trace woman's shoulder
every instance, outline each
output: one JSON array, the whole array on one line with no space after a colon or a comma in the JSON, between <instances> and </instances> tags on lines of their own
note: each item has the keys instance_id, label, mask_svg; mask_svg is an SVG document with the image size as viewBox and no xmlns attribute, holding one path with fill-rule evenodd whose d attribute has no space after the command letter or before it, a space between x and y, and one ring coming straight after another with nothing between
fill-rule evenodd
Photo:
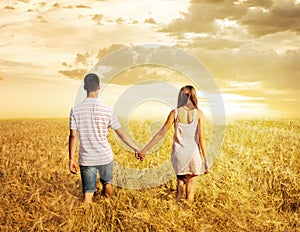
<instances>
[{"instance_id":1,"label":"woman's shoulder","mask_svg":"<svg viewBox=\"0 0 300 232\"><path fill-rule=\"evenodd\" d=\"M172 109L169 114L169 115L174 116L177 112L178 108L174 108L176 109Z\"/></svg>"},{"instance_id":2,"label":"woman's shoulder","mask_svg":"<svg viewBox=\"0 0 300 232\"><path fill-rule=\"evenodd\" d=\"M198 119L203 119L204 118L204 114L203 111L202 111L198 109L196 109Z\"/></svg>"}]
</instances>

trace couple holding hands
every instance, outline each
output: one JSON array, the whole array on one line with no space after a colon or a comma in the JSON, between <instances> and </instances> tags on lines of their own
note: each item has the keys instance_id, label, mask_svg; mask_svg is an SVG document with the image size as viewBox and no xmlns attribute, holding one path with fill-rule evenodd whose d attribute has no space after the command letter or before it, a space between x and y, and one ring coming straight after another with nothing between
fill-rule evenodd
<instances>
[{"instance_id":1,"label":"couple holding hands","mask_svg":"<svg viewBox=\"0 0 300 232\"><path fill-rule=\"evenodd\" d=\"M196 93L194 87L188 85L181 88L178 98L178 107L170 112L166 121L162 127L144 148L139 150L133 140L123 131L117 118L112 109L101 102L98 98L98 93L100 89L100 83L99 78L96 74L90 73L85 76L84 81L84 88L87 92L87 98L82 102L71 109L70 118L69 157L69 168L71 173L75 174L79 171L77 165L74 159L76 148L76 132L78 133L80 142L79 155L78 163L80 168L83 196L82 203L91 203L96 186L97 174L97 170L100 176L100 181L103 186L102 193L110 198L113 194L112 178L113 162L113 155L112 150L107 138L109 128L113 129L124 143L130 147L135 151L135 156L142 161L144 160L148 151L163 138L172 125L174 125L174 132L171 159L172 164L177 177L177 200L184 199L193 203L196 185L196 177L202 173L202 160L204 164L204 174L208 173L208 166L206 158L206 149L203 130L204 116L202 112L198 109ZM184 193L184 185L186 185L185 194Z\"/></svg>"}]
</instances>

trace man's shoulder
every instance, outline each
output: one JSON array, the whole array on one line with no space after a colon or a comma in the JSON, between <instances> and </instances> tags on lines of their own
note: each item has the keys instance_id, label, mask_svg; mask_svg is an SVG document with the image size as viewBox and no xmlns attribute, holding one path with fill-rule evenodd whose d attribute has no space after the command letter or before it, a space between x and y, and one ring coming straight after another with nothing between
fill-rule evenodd
<instances>
[{"instance_id":1,"label":"man's shoulder","mask_svg":"<svg viewBox=\"0 0 300 232\"><path fill-rule=\"evenodd\" d=\"M102 102L98 99L94 99L91 101L90 99L89 101L85 100L75 105L72 109L74 109L84 107L89 105L93 105L94 107L94 105L104 108L113 110L111 109L113 108L109 106Z\"/></svg>"},{"instance_id":2,"label":"man's shoulder","mask_svg":"<svg viewBox=\"0 0 300 232\"><path fill-rule=\"evenodd\" d=\"M98 107L102 108L104 110L112 112L113 110L113 108L105 104L99 100L99 101L96 102L97 106Z\"/></svg>"}]
</instances>

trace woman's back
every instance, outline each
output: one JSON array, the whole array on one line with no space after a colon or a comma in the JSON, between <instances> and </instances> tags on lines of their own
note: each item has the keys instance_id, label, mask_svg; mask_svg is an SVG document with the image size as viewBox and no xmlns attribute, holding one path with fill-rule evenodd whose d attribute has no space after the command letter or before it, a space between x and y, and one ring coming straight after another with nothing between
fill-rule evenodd
<instances>
[{"instance_id":1,"label":"woman's back","mask_svg":"<svg viewBox=\"0 0 300 232\"><path fill-rule=\"evenodd\" d=\"M177 114L178 114L177 116L180 123L185 124L189 124L193 122L195 115L196 111L193 109L188 108L184 106L177 109Z\"/></svg>"},{"instance_id":2,"label":"woman's back","mask_svg":"<svg viewBox=\"0 0 300 232\"><path fill-rule=\"evenodd\" d=\"M188 174L193 175L197 175L201 173L201 168L202 164L199 151L197 131L198 124L197 115L197 110L185 107L180 107L175 110L175 121L174 125L175 129L174 134L174 139L172 149L171 161L173 165L174 170L177 175L186 175Z\"/></svg>"}]
</instances>

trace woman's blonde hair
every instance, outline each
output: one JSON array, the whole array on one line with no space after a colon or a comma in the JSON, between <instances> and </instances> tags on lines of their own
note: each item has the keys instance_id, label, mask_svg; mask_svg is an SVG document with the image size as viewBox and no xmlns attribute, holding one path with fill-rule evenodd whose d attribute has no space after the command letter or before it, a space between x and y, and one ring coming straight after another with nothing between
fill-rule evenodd
<instances>
[{"instance_id":1,"label":"woman's blonde hair","mask_svg":"<svg viewBox=\"0 0 300 232\"><path fill-rule=\"evenodd\" d=\"M198 103L196 93L196 91L193 86L189 85L187 85L181 88L179 93L178 98L177 108L184 106L188 101L189 99L197 110L198 108Z\"/></svg>"}]
</instances>

